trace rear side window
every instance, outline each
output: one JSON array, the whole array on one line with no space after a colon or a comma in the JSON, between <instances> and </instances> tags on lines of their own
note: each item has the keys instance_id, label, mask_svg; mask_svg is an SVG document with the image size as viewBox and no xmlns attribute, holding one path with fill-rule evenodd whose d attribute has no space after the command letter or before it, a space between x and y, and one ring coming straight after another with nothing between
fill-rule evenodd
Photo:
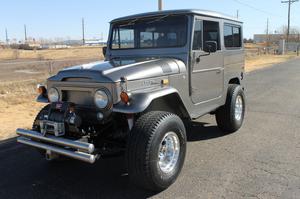
<instances>
[{"instance_id":1,"label":"rear side window","mask_svg":"<svg viewBox=\"0 0 300 199\"><path fill-rule=\"evenodd\" d=\"M227 24L224 24L224 44L226 48L237 48L242 47L242 40L241 27L239 26Z\"/></svg>"}]
</instances>

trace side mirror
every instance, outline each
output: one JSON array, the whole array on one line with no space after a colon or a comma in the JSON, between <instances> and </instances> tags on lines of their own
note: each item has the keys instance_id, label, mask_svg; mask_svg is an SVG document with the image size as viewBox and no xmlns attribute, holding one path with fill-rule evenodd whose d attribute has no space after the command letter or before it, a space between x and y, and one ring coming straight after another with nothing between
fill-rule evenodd
<instances>
[{"instance_id":1,"label":"side mirror","mask_svg":"<svg viewBox=\"0 0 300 199\"><path fill-rule=\"evenodd\" d=\"M107 48L107 46L103 46L105 47L102 47L102 51L104 58L106 56Z\"/></svg>"},{"instance_id":2,"label":"side mirror","mask_svg":"<svg viewBox=\"0 0 300 199\"><path fill-rule=\"evenodd\" d=\"M215 53L217 50L217 42L215 41L206 41L204 45L204 52L211 53Z\"/></svg>"}]
</instances>

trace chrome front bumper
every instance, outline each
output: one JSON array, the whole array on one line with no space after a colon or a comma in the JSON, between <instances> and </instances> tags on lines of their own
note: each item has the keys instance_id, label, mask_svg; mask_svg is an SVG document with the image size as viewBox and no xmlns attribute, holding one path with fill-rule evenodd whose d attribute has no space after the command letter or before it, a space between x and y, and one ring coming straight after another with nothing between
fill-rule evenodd
<instances>
[{"instance_id":1,"label":"chrome front bumper","mask_svg":"<svg viewBox=\"0 0 300 199\"><path fill-rule=\"evenodd\" d=\"M95 148L93 144L80 141L72 140L54 136L48 135L43 136L40 132L33 131L22 129L16 129L16 133L21 136L17 138L17 141L26 145L46 150L47 153L54 153L72 158L82 161L90 163L94 163L98 157L98 155L92 154L95 152Z\"/></svg>"}]
</instances>

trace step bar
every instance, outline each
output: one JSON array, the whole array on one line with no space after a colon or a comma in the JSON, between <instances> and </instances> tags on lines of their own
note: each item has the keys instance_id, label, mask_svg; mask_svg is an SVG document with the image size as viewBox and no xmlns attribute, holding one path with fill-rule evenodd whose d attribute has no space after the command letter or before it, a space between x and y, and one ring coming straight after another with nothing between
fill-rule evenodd
<instances>
[{"instance_id":1,"label":"step bar","mask_svg":"<svg viewBox=\"0 0 300 199\"><path fill-rule=\"evenodd\" d=\"M34 131L22 129L18 129L17 128L16 133L21 136L16 139L20 143L34 147L46 150L48 152L46 153L52 152L61 155L65 156L82 161L90 163L94 163L98 157L98 155L94 155L95 148L93 144L79 141L75 140L72 140L54 136L49 135L43 136L41 133Z\"/></svg>"}]
</instances>

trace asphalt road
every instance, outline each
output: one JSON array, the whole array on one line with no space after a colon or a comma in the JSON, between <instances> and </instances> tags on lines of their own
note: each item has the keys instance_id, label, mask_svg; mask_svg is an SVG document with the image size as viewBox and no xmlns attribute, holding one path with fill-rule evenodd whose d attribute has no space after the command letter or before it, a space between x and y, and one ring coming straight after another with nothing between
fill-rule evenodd
<instances>
[{"instance_id":1,"label":"asphalt road","mask_svg":"<svg viewBox=\"0 0 300 199\"><path fill-rule=\"evenodd\" d=\"M64 162L50 163L41 158L33 149L18 144L13 140L0 143L0 198L82 198L144 198L148 197L161 198L287 198L300 198L300 88L300 59L247 74L247 111L244 126L237 132L229 135L223 136L217 128L213 116L205 116L196 122L189 136L188 150L185 165L179 178L175 184L165 191L157 194L137 189L129 183L122 157L101 160L94 165L90 165L72 160Z\"/></svg>"}]
</instances>

